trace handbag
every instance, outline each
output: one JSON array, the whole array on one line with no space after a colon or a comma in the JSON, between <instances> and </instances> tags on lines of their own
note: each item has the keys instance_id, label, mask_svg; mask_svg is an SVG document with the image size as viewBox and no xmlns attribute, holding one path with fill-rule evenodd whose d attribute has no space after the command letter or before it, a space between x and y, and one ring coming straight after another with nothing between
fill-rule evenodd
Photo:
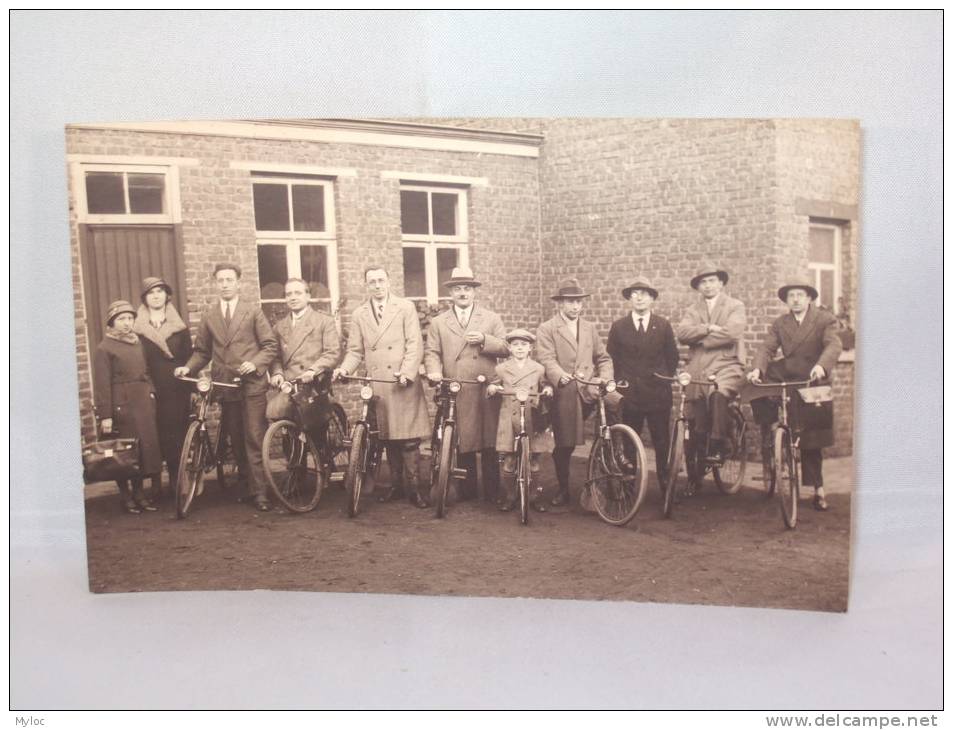
<instances>
[{"instance_id":1,"label":"handbag","mask_svg":"<svg viewBox=\"0 0 953 730\"><path fill-rule=\"evenodd\" d=\"M804 431L825 431L833 428L833 389L831 385L822 385L802 388L797 391L799 398L796 404L796 417L799 428Z\"/></svg>"},{"instance_id":2,"label":"handbag","mask_svg":"<svg viewBox=\"0 0 953 730\"><path fill-rule=\"evenodd\" d=\"M84 448L82 455L84 470L83 476L86 483L127 480L141 476L139 439L135 438L117 438L98 441Z\"/></svg>"}]
</instances>

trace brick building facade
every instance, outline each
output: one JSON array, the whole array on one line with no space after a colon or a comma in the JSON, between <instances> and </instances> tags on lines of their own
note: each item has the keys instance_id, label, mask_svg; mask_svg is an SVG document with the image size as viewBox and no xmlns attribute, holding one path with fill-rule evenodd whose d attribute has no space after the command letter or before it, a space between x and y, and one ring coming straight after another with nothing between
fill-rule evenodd
<instances>
[{"instance_id":1,"label":"brick building facade","mask_svg":"<svg viewBox=\"0 0 953 730\"><path fill-rule=\"evenodd\" d=\"M748 346L756 345L783 307L774 292L786 279L811 275L845 322L856 309L860 129L855 122L822 120L461 119L430 120L265 122L74 125L67 129L77 354L84 442L93 436L90 350L100 333L103 300L139 297L132 283L146 264L177 280L193 326L215 294L210 272L216 261L233 260L244 268L244 294L260 300L273 319L283 308L273 299L278 275L312 272L316 307L340 311L342 329L347 329L347 314L365 298L361 271L372 261L388 267L396 293L417 295L420 310L438 305L439 284L454 261L469 263L483 283L479 298L501 314L507 326L536 325L552 312L548 297L562 277L575 275L592 295L587 311L604 332L627 309L618 292L637 272L649 276L662 292L656 311L673 320L694 297L687 283L702 259L713 259L731 272L730 292L748 305ZM852 412L852 361L838 366L837 453L851 450ZM135 239L139 252L146 249L163 235L168 256L111 271L111 261ZM287 231L262 230L262 220L280 208L284 212ZM160 179L164 189L161 204L154 189Z\"/></svg>"}]
</instances>

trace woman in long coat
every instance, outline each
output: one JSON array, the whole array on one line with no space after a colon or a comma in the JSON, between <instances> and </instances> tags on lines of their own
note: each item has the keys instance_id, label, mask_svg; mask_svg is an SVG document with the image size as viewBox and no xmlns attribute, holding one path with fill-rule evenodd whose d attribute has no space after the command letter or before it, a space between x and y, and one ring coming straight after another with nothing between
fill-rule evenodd
<instances>
[{"instance_id":1,"label":"woman in long coat","mask_svg":"<svg viewBox=\"0 0 953 730\"><path fill-rule=\"evenodd\" d=\"M155 387L159 436L161 453L168 469L170 485L175 488L182 445L189 422L191 390L188 384L174 377L175 368L186 364L193 350L189 331L171 301L172 288L160 277L148 277L142 282L141 301L133 329L142 342L148 370ZM161 496L161 480L156 480L156 495Z\"/></svg>"},{"instance_id":2,"label":"woman in long coat","mask_svg":"<svg viewBox=\"0 0 953 730\"><path fill-rule=\"evenodd\" d=\"M149 375L141 341L133 331L136 310L127 301L119 300L109 306L106 317L106 333L95 354L94 381L95 406L103 434L115 433L122 438L138 438L140 449L140 473L144 476L132 479L132 494L125 479L118 482L123 509L134 514L157 509L144 497L142 480L149 477L155 485L161 469L161 457L157 429L155 392Z\"/></svg>"}]
</instances>

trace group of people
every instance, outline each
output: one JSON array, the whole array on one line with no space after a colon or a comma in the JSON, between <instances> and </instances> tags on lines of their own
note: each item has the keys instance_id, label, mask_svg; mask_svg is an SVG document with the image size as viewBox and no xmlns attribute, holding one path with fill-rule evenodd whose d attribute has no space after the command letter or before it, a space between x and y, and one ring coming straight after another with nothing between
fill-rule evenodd
<instances>
[{"instance_id":1,"label":"group of people","mask_svg":"<svg viewBox=\"0 0 953 730\"><path fill-rule=\"evenodd\" d=\"M481 482L484 499L509 511L516 501L514 443L520 410L513 389L526 388L534 405L547 396L553 438L534 440L531 469L539 471L538 454L551 449L557 484L551 506L569 504L571 455L584 440L584 424L597 402L597 387L583 382L628 381L628 388L608 396L611 413L639 433L647 426L654 444L657 479L665 484L672 408L672 386L654 374L675 375L679 361L678 342L688 347L687 373L696 381L714 381L712 392L698 384L689 396L710 437L707 458L718 464L729 447L728 403L748 381L829 380L841 348L834 316L816 306L817 290L801 281L783 286L777 294L791 310L773 322L747 373L744 345L745 305L727 294L728 272L710 263L703 266L689 283L701 295L675 326L653 311L660 291L642 276L620 291L632 311L612 324L605 344L594 323L582 316L588 294L574 278L562 282L551 298L558 311L533 332L522 327L507 331L500 316L476 300L481 283L468 268L455 268L445 283L452 303L431 321L425 343L414 303L392 293L387 269L374 264L363 271L368 300L352 311L344 360L333 318L310 307L307 283L292 278L284 286L289 313L272 329L260 308L239 297L240 267L231 263L217 265L213 273L220 298L203 313L193 347L186 327L170 302L171 288L160 278L145 279L138 310L125 301L113 302L106 315L106 335L96 352L95 399L102 430L140 438L142 475L153 478L153 494L161 495L160 468L165 459L173 483L188 417L189 389L176 377L194 375L211 362L213 380L241 378L242 386L222 401L222 422L235 451L245 498L258 510L269 511L261 449L267 422L268 388L294 378L306 383L329 370L334 380L363 370L376 381L378 425L390 468L390 485L377 493L380 502L406 498L420 508L429 506L429 487L421 468L420 443L432 433L423 380L485 380L489 385L464 384L457 397L459 466L467 471L457 493L460 500L477 499ZM820 450L833 442L829 428L805 432L801 441L804 484L815 488L814 507L826 511ZM123 507L130 512L155 509L140 480L119 484ZM751 402L767 454L778 405L768 398ZM540 488L531 502L537 511L546 511Z\"/></svg>"}]
</instances>

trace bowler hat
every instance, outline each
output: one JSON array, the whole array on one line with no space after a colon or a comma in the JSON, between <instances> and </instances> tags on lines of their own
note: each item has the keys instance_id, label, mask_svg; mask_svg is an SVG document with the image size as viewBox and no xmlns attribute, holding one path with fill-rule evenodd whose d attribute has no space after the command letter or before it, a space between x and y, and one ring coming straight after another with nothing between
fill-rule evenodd
<instances>
[{"instance_id":1,"label":"bowler hat","mask_svg":"<svg viewBox=\"0 0 953 730\"><path fill-rule=\"evenodd\" d=\"M658 290L652 286L651 282L646 278L642 276L638 276L634 281L622 290L622 297L627 300L635 290L640 289L648 292L654 299L658 298L659 294Z\"/></svg>"},{"instance_id":2,"label":"bowler hat","mask_svg":"<svg viewBox=\"0 0 953 730\"><path fill-rule=\"evenodd\" d=\"M592 295L584 292L579 282L576 278L569 278L560 282L558 292L550 298L553 300L587 298Z\"/></svg>"},{"instance_id":3,"label":"bowler hat","mask_svg":"<svg viewBox=\"0 0 953 730\"><path fill-rule=\"evenodd\" d=\"M701 279L707 276L716 275L724 284L728 284L728 273L724 270L719 268L711 262L705 262L691 280L690 284L693 289L697 289Z\"/></svg>"},{"instance_id":4,"label":"bowler hat","mask_svg":"<svg viewBox=\"0 0 953 730\"><path fill-rule=\"evenodd\" d=\"M162 287L167 293L171 297L173 293L171 287L165 280L160 277L146 277L142 282L142 286L140 298L144 301L146 294L152 289L158 287Z\"/></svg>"},{"instance_id":5,"label":"bowler hat","mask_svg":"<svg viewBox=\"0 0 953 730\"><path fill-rule=\"evenodd\" d=\"M465 267L456 267L452 269L451 276L448 280L444 282L444 285L450 287L457 285L467 285L475 287L481 286L481 282L475 280L472 270Z\"/></svg>"},{"instance_id":6,"label":"bowler hat","mask_svg":"<svg viewBox=\"0 0 953 730\"><path fill-rule=\"evenodd\" d=\"M782 301L786 302L788 293L793 289L801 289L805 291L812 300L816 300L819 295L817 290L812 285L801 282L797 282L782 286L778 291L778 296Z\"/></svg>"},{"instance_id":7,"label":"bowler hat","mask_svg":"<svg viewBox=\"0 0 953 730\"><path fill-rule=\"evenodd\" d=\"M517 328L507 333L504 338L506 342L510 342L516 339L521 339L534 344L536 337L530 332L523 328Z\"/></svg>"},{"instance_id":8,"label":"bowler hat","mask_svg":"<svg viewBox=\"0 0 953 730\"><path fill-rule=\"evenodd\" d=\"M116 300L109 305L107 309L105 323L106 321L106 326L110 326L115 318L119 315L124 313L128 313L134 316L136 315L136 311L129 302L122 300Z\"/></svg>"}]
</instances>

